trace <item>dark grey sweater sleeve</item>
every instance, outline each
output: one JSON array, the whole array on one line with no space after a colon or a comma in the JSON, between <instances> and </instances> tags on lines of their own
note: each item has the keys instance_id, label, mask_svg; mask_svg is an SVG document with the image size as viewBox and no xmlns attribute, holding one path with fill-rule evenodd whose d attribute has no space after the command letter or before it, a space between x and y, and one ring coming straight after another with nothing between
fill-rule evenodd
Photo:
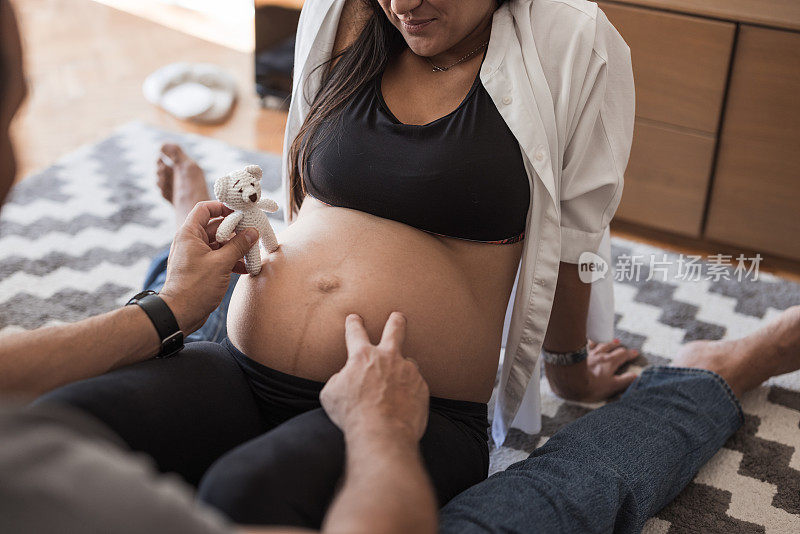
<instances>
[{"instance_id":1,"label":"dark grey sweater sleeve","mask_svg":"<svg viewBox=\"0 0 800 534\"><path fill-rule=\"evenodd\" d=\"M157 472L152 461L143 455L129 452L114 434L96 421L76 411L50 406L41 406L34 408L0 406L0 532L31 533L152 533L169 532L213 534L230 533L233 529L219 515L195 502L191 488L175 475L163 475Z\"/></svg>"}]
</instances>

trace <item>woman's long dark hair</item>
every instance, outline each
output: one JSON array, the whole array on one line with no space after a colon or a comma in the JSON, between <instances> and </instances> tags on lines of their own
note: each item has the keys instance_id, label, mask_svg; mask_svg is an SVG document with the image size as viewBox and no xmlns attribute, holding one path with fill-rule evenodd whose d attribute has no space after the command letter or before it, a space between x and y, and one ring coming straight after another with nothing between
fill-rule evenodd
<instances>
[{"instance_id":1,"label":"woman's long dark hair","mask_svg":"<svg viewBox=\"0 0 800 534\"><path fill-rule=\"evenodd\" d=\"M315 136L321 123L333 116L342 109L344 103L368 81L382 71L391 58L402 50L405 45L402 35L391 23L382 10L377 0L363 0L372 12L363 29L353 43L324 63L316 67L326 69L319 91L314 99L309 112L290 147L288 160L289 168L290 203L289 212L293 213L300 208L306 192L303 180L308 157L313 148L311 141L318 142ZM338 62L331 68L327 67L338 58ZM305 94L302 87L301 94Z\"/></svg>"},{"instance_id":2,"label":"woman's long dark hair","mask_svg":"<svg viewBox=\"0 0 800 534\"><path fill-rule=\"evenodd\" d=\"M393 57L398 54L407 46L401 33L392 24L383 11L377 0L360 0L365 3L371 14L359 36L345 49L317 67L325 69L320 89L314 99L309 112L291 145L288 154L290 198L289 214L298 211L306 193L303 180L308 158L315 144L321 141L316 135L320 126L325 120L336 116L341 110L345 102L366 83L381 72ZM507 0L498 0L498 6ZM332 68L327 67L338 59ZM301 96L305 94L302 87Z\"/></svg>"}]
</instances>

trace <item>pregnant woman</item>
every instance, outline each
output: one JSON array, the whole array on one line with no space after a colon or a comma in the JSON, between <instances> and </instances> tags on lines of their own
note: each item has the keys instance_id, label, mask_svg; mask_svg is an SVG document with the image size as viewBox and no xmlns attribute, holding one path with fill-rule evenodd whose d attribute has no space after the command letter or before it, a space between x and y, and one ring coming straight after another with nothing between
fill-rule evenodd
<instances>
[{"instance_id":1,"label":"pregnant woman","mask_svg":"<svg viewBox=\"0 0 800 534\"><path fill-rule=\"evenodd\" d=\"M633 124L633 84L628 47L594 3L578 0L306 0L298 29L293 96L286 129L283 211L288 227L278 233L280 248L265 258L260 276L240 278L231 295L198 332L203 339L221 339L222 343L190 343L178 356L140 363L57 390L44 399L78 405L110 425L135 449L150 453L163 471L175 471L199 487L199 496L241 523L278 523L318 527L342 474L345 444L342 435L319 406L319 390L345 363L344 318L359 313L374 342L392 310L402 311L408 321L403 353L416 361L431 391L429 423L420 448L441 504L487 475L487 406L496 376L507 306L519 272L494 417L494 439L501 443L514 420L531 432L538 423L538 357L543 347L548 378L555 392L570 398L595 401L624 389L635 377L615 371L637 354L612 344L599 344L587 358L587 319L591 287L579 281L577 263L582 251L597 252L620 198ZM208 198L202 173L177 146L167 144L159 170L164 194L174 202L180 221L195 202ZM180 308L192 305L169 293L170 273L163 258L148 283L153 287L166 276L165 297Z\"/></svg>"}]
</instances>

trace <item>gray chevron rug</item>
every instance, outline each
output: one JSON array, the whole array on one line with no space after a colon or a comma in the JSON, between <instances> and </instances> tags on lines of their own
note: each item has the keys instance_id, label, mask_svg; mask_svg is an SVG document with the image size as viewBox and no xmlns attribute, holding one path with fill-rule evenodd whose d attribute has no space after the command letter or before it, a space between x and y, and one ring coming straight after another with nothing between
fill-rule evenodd
<instances>
[{"instance_id":1,"label":"gray chevron rug","mask_svg":"<svg viewBox=\"0 0 800 534\"><path fill-rule=\"evenodd\" d=\"M106 139L65 156L54 165L20 182L0 215L0 334L77 320L118 307L139 288L151 256L170 242L173 230L171 210L154 185L154 164L159 144L170 139L181 143L198 161L211 179L254 162L264 168L264 186L272 198L281 198L278 156L245 151L212 139L192 135L168 133L140 123L130 123ZM613 249L616 270L617 337L643 353L636 366L667 362L682 343L696 339L723 339L747 334L791 305L800 304L800 286L765 274L740 269L735 257L704 263L632 242L615 239ZM800 533L800 372L775 379L742 399L747 423L699 473L677 499L646 524L646 533ZM543 381L543 431L536 436L514 431L505 446L493 450L491 460L492 473L523 458L562 426L599 406L563 402L553 395ZM277 231L283 226L281 212L271 216Z\"/></svg>"}]
</instances>

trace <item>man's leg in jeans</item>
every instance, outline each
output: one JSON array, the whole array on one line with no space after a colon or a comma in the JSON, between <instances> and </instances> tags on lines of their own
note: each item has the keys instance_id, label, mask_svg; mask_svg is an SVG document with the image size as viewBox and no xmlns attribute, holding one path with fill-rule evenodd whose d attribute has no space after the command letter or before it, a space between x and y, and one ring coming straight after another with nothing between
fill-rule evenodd
<instances>
[{"instance_id":1,"label":"man's leg in jeans","mask_svg":"<svg viewBox=\"0 0 800 534\"><path fill-rule=\"evenodd\" d=\"M757 332L739 340L693 342L684 346L676 358L677 368L657 367L646 370L619 400L601 408L564 427L527 459L475 486L450 501L441 511L440 524L442 533L502 532L507 533L638 532L646 520L673 499L740 425L743 418L737 398L771 377L800 369L800 305L789 309Z\"/></svg>"},{"instance_id":2,"label":"man's leg in jeans","mask_svg":"<svg viewBox=\"0 0 800 534\"><path fill-rule=\"evenodd\" d=\"M240 275L232 274L230 283L221 303L210 315L201 328L186 337L186 342L204 341L221 342L227 335L226 325L228 309L233 291ZM153 260L145 277L143 289L147 290L160 291L166 281L166 270L169 247L159 253Z\"/></svg>"},{"instance_id":3,"label":"man's leg in jeans","mask_svg":"<svg viewBox=\"0 0 800 534\"><path fill-rule=\"evenodd\" d=\"M704 464L740 426L742 417L738 402L722 379L712 372L698 369L656 367L646 370L619 401L607 405L564 427L527 458L457 496L440 513L440 531L446 533L495 532L512 533L639 532L645 521L674 498Z\"/></svg>"}]
</instances>

